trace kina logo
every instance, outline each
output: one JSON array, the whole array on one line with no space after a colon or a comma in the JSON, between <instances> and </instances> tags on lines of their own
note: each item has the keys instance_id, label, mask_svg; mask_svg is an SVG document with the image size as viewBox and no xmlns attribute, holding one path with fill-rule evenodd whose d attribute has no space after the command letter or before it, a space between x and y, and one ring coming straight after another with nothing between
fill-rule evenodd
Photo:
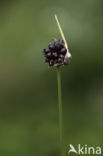
<instances>
[{"instance_id":1,"label":"kina logo","mask_svg":"<svg viewBox=\"0 0 103 156\"><path fill-rule=\"evenodd\" d=\"M78 145L76 149L71 143L69 146L69 149L68 154L73 153L78 154L82 155L80 154L86 154L84 155L88 154L92 155L91 154L101 155L102 154L102 150L101 147L97 146L98 147L92 147L94 146L90 147L86 145L82 146L79 144Z\"/></svg>"}]
</instances>

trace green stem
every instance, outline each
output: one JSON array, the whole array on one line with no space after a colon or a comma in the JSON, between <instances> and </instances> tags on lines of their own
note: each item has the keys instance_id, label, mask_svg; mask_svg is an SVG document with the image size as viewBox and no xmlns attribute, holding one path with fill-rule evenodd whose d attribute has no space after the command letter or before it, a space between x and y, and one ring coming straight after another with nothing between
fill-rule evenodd
<instances>
[{"instance_id":1,"label":"green stem","mask_svg":"<svg viewBox=\"0 0 103 156\"><path fill-rule=\"evenodd\" d=\"M57 77L58 91L58 97L59 111L59 130L60 144L61 156L63 156L63 127L62 114L62 99L61 86L61 78L60 67L58 67L57 70Z\"/></svg>"}]
</instances>

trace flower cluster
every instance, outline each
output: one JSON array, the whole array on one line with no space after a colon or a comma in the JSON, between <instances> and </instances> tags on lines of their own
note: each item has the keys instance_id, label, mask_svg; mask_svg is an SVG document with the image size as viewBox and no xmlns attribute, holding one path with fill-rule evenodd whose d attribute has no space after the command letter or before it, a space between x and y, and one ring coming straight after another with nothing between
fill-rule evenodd
<instances>
[{"instance_id":1,"label":"flower cluster","mask_svg":"<svg viewBox=\"0 0 103 156\"><path fill-rule=\"evenodd\" d=\"M49 43L48 48L44 49L43 52L43 53L45 57L45 62L49 64L49 66L58 66L65 65L69 63L67 59L68 58L72 58L71 57L70 52L69 54L70 56L68 57L68 53L67 48L66 48L63 40L55 40L54 43Z\"/></svg>"}]
</instances>

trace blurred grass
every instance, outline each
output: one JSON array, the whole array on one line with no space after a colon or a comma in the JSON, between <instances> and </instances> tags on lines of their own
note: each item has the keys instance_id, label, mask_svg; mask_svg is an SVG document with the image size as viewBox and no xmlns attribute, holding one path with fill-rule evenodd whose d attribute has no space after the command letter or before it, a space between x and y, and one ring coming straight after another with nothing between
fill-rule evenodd
<instances>
[{"instance_id":1,"label":"blurred grass","mask_svg":"<svg viewBox=\"0 0 103 156\"><path fill-rule=\"evenodd\" d=\"M85 1L80 0L76 1L72 0L64 1L48 1L50 0L42 1L38 0L32 1L8 1L4 1L0 1L0 100L0 155L5 156L19 156L23 155L28 156L38 155L46 156L59 155L58 134L58 117L57 94L56 73L55 68L50 69L43 63L44 59L41 52L43 48L45 48L50 40L54 38L60 38L60 37L54 18L54 14L57 14L64 31L73 58L70 66L62 68L62 78L63 100L64 130L64 138L66 147L66 154L67 156L68 146L71 142L73 145L82 144L87 144L91 146L103 146L103 137L102 133L103 127L102 121L103 115L102 111L103 109L103 64L103 40L102 33L103 21L102 17L103 11L103 0L83 0Z\"/></svg>"}]
</instances>

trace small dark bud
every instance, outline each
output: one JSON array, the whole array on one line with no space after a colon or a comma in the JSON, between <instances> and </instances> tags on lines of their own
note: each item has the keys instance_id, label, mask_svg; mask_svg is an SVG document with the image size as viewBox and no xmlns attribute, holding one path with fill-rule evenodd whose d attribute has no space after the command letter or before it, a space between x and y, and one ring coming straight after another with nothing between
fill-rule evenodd
<instances>
[{"instance_id":1,"label":"small dark bud","mask_svg":"<svg viewBox=\"0 0 103 156\"><path fill-rule=\"evenodd\" d=\"M55 52L52 54L54 58L57 58L58 56L59 55Z\"/></svg>"},{"instance_id":2,"label":"small dark bud","mask_svg":"<svg viewBox=\"0 0 103 156\"><path fill-rule=\"evenodd\" d=\"M48 45L49 49L53 50L55 47L53 46L55 45L51 43Z\"/></svg>"},{"instance_id":3,"label":"small dark bud","mask_svg":"<svg viewBox=\"0 0 103 156\"><path fill-rule=\"evenodd\" d=\"M62 59L64 59L64 55L61 54L58 56Z\"/></svg>"},{"instance_id":4,"label":"small dark bud","mask_svg":"<svg viewBox=\"0 0 103 156\"><path fill-rule=\"evenodd\" d=\"M49 53L50 51L50 49L48 48L46 49L45 50L45 54Z\"/></svg>"},{"instance_id":5,"label":"small dark bud","mask_svg":"<svg viewBox=\"0 0 103 156\"><path fill-rule=\"evenodd\" d=\"M64 45L64 41L60 39L59 42L60 44Z\"/></svg>"},{"instance_id":6,"label":"small dark bud","mask_svg":"<svg viewBox=\"0 0 103 156\"><path fill-rule=\"evenodd\" d=\"M61 49L60 52L62 54L66 54L67 50L65 47Z\"/></svg>"},{"instance_id":7,"label":"small dark bud","mask_svg":"<svg viewBox=\"0 0 103 156\"><path fill-rule=\"evenodd\" d=\"M58 40L57 42L56 40L55 44L55 48L58 50L60 50L61 46Z\"/></svg>"},{"instance_id":8,"label":"small dark bud","mask_svg":"<svg viewBox=\"0 0 103 156\"><path fill-rule=\"evenodd\" d=\"M47 53L46 57L49 58L51 58L51 52Z\"/></svg>"},{"instance_id":9,"label":"small dark bud","mask_svg":"<svg viewBox=\"0 0 103 156\"><path fill-rule=\"evenodd\" d=\"M52 60L50 60L49 65L49 66L53 66L54 65L54 61Z\"/></svg>"},{"instance_id":10,"label":"small dark bud","mask_svg":"<svg viewBox=\"0 0 103 156\"><path fill-rule=\"evenodd\" d=\"M62 63L62 59L60 58L58 58L58 63Z\"/></svg>"}]
</instances>

